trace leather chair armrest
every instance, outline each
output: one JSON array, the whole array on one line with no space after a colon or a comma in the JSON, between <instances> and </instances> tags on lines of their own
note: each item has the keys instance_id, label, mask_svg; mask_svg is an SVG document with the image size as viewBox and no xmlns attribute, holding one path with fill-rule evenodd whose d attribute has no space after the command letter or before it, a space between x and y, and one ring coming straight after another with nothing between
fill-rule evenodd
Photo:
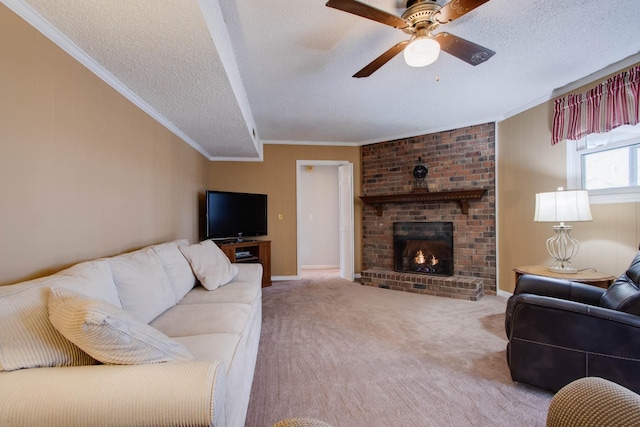
<instances>
[{"instance_id":1,"label":"leather chair armrest","mask_svg":"<svg viewBox=\"0 0 640 427\"><path fill-rule=\"evenodd\" d=\"M514 291L514 295L527 293L532 294L557 298L593 305L598 305L602 296L606 290L592 285L561 279L531 275L523 275L519 278Z\"/></svg>"},{"instance_id":2,"label":"leather chair armrest","mask_svg":"<svg viewBox=\"0 0 640 427\"><path fill-rule=\"evenodd\" d=\"M631 359L640 359L640 340L635 339L640 332L640 316L578 302L543 296L528 294L521 294L511 297L509 306L512 324L507 336L510 341L515 338L596 353L614 354L618 357L627 357Z\"/></svg>"}]
</instances>

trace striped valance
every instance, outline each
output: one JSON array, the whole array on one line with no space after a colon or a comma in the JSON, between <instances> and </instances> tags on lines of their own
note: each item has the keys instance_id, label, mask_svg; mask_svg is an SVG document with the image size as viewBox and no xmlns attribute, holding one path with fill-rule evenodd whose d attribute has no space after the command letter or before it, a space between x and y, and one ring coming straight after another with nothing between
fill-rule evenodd
<instances>
[{"instance_id":1,"label":"striped valance","mask_svg":"<svg viewBox=\"0 0 640 427\"><path fill-rule=\"evenodd\" d=\"M604 133L622 125L634 125L640 123L640 66L635 66L612 77L585 93L569 95L555 100L552 130L552 144L556 144L565 139L578 140L589 134L596 133Z\"/></svg>"}]
</instances>

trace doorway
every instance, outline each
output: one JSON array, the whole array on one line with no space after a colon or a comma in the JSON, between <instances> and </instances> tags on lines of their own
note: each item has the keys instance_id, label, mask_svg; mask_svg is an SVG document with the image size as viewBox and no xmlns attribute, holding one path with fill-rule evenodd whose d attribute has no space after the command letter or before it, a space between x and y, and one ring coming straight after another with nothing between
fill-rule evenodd
<instances>
[{"instance_id":1,"label":"doorway","mask_svg":"<svg viewBox=\"0 0 640 427\"><path fill-rule=\"evenodd\" d=\"M354 239L353 186L353 164L346 161L297 160L296 164L297 169L296 182L297 218L297 276L300 277L302 268L321 269L339 269L340 277L350 281L354 281L354 252L353 243Z\"/></svg>"}]
</instances>

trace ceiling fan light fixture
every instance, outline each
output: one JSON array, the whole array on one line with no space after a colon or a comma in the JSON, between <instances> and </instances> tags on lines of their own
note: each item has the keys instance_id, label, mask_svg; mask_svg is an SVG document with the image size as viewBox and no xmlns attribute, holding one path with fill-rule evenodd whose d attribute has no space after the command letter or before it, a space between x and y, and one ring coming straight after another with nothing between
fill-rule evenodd
<instances>
[{"instance_id":1,"label":"ceiling fan light fixture","mask_svg":"<svg viewBox=\"0 0 640 427\"><path fill-rule=\"evenodd\" d=\"M440 52L440 46L438 42L430 37L426 36L424 37L419 37L410 42L408 46L404 50L404 56L406 64L412 67L423 67L431 64L437 60Z\"/></svg>"}]
</instances>

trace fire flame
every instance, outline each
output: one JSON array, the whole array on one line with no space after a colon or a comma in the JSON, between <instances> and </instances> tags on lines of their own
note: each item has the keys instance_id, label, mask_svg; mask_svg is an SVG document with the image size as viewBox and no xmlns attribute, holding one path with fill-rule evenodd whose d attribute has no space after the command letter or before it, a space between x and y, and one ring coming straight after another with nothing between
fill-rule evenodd
<instances>
[{"instance_id":1,"label":"fire flame","mask_svg":"<svg viewBox=\"0 0 640 427\"><path fill-rule=\"evenodd\" d=\"M427 261L427 259L423 253L422 250L418 250L415 257L414 258L414 262L419 265L425 264ZM436 258L435 254L434 254L430 256L429 261L432 266L438 265L439 261L440 260Z\"/></svg>"}]
</instances>

